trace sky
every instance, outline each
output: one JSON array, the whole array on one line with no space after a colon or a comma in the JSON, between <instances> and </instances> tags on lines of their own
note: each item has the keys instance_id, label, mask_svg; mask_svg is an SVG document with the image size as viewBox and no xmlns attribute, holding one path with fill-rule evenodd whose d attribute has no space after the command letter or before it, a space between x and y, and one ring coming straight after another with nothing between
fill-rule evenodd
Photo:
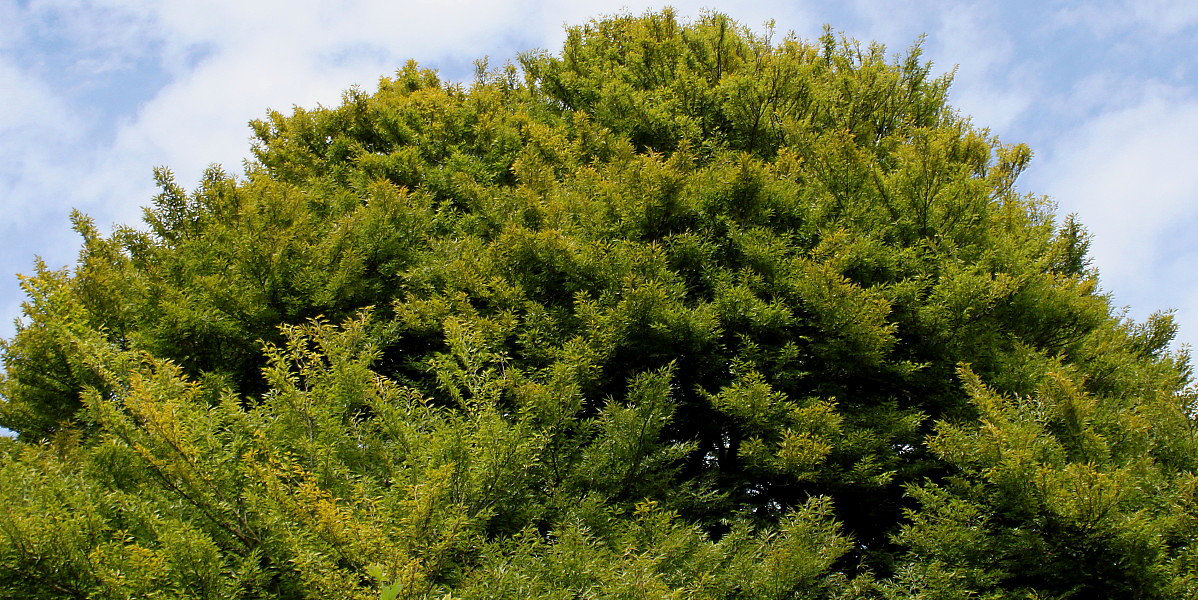
<instances>
[{"instance_id":1,"label":"sky","mask_svg":"<svg viewBox=\"0 0 1198 600\"><path fill-rule=\"evenodd\" d=\"M0 337L11 337L23 297L16 274L32 272L36 256L55 269L75 263L80 241L68 222L72 208L85 212L105 231L115 224L136 225L155 192L151 169L165 165L189 189L214 162L236 174L250 154L248 122L273 110L338 105L343 91L355 85L367 91L410 59L439 70L444 80L469 82L477 59L487 56L495 66L528 49L558 49L566 26L607 14L661 9L661 4L625 1L473 0L405 1L339 0L0 0ZM815 39L826 24L859 40L881 42L898 55L924 34L924 52L938 74L955 70L952 104L1004 141L1028 143L1035 156L1019 185L1021 192L1052 197L1062 216L1073 212L1094 237L1090 252L1103 290L1137 322L1158 310L1176 310L1180 345L1198 342L1198 209L1198 5L1191 0L950 2L902 0L672 2L683 19L716 9L761 32L770 19L777 33Z\"/></svg>"}]
</instances>

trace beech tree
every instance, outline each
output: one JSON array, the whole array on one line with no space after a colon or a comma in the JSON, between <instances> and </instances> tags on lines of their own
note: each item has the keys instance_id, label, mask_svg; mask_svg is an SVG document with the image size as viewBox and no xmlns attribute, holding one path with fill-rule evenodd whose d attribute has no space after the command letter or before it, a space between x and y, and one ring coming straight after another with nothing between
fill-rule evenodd
<instances>
[{"instance_id":1,"label":"beech tree","mask_svg":"<svg viewBox=\"0 0 1198 600\"><path fill-rule=\"evenodd\" d=\"M454 84L411 62L370 92L349 90L338 107L275 112L251 124L256 141L244 176L213 168L188 192L163 168L143 223L102 234L85 215L73 216L83 243L76 265L57 270L40 263L22 282L28 298L14 336L1 344L0 424L20 434L0 443L0 590L13 598L889 598L1198 598L1198 446L1189 356L1168 350L1175 328L1167 312L1132 323L1098 287L1082 226L1014 185L1032 157L1027 146L1004 144L946 104L950 77L933 75L917 44L898 57L827 31L815 41L752 31L717 13L686 22L669 12L605 17L571 29L560 52L529 52L496 69L481 61L472 84Z\"/></svg>"}]
</instances>

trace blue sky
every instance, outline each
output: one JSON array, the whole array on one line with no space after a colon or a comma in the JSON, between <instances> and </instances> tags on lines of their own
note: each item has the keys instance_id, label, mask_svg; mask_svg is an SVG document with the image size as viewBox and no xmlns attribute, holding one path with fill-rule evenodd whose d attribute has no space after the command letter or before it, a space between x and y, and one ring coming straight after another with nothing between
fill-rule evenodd
<instances>
[{"instance_id":1,"label":"blue sky","mask_svg":"<svg viewBox=\"0 0 1198 600\"><path fill-rule=\"evenodd\" d=\"M238 173L250 147L247 123L270 109L337 104L342 91L356 84L367 90L410 58L441 71L445 79L468 80L474 59L487 55L494 65L529 48L555 49L563 38L562 25L625 9L637 13L662 5L627 1L405 1L105 0L0 0L0 336L11 336L22 298L14 273L31 272L35 254L55 268L73 263L79 241L69 228L69 210L79 207L103 226L137 222L154 192L150 170L157 165L169 166L189 188L211 162ZM1138 321L1159 309L1176 309L1184 344L1198 340L1198 174L1198 3L1190 1L1080 2L850 2L673 2L682 16L697 16L705 7L723 12L756 29L772 18L778 32L816 38L825 22L857 39L880 41L896 54L926 33L925 51L938 73L957 68L952 102L1005 141L1028 143L1037 155L1021 182L1021 191L1053 197L1063 213L1075 213L1095 237L1091 252L1104 289Z\"/></svg>"}]
</instances>

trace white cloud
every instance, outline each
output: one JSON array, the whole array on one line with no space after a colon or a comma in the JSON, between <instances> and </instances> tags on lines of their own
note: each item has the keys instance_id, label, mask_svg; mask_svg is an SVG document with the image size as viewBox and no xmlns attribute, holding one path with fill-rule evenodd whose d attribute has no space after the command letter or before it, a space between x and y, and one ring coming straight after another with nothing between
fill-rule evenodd
<instances>
[{"instance_id":1,"label":"white cloud","mask_svg":"<svg viewBox=\"0 0 1198 600\"><path fill-rule=\"evenodd\" d=\"M1115 2L1086 2L1067 5L1057 11L1055 19L1059 24L1067 26L1080 26L1100 35L1111 35L1121 31L1125 34L1129 25L1135 25L1160 35L1173 35L1198 24L1198 4L1190 0L1123 0Z\"/></svg>"},{"instance_id":2,"label":"white cloud","mask_svg":"<svg viewBox=\"0 0 1198 600\"><path fill-rule=\"evenodd\" d=\"M27 225L32 214L44 206L37 198L69 196L71 178L65 175L81 166L72 151L82 137L81 124L67 105L34 76L0 56L0 106L5 107L0 113L0 200L3 204L5 223L16 228Z\"/></svg>"},{"instance_id":3,"label":"white cloud","mask_svg":"<svg viewBox=\"0 0 1198 600\"><path fill-rule=\"evenodd\" d=\"M93 76L123 68L151 53L154 47L143 43L154 34L147 10L131 10L116 3L87 0L31 0L23 14L13 11L14 21L24 25L23 36L25 43L49 43L57 45L56 52L71 52L70 60L55 66L77 73Z\"/></svg>"},{"instance_id":4,"label":"white cloud","mask_svg":"<svg viewBox=\"0 0 1198 600\"><path fill-rule=\"evenodd\" d=\"M864 41L875 41L886 44L890 51L898 52L903 50L923 34L929 33L930 14L939 12L947 7L942 3L937 3L934 10L918 10L917 0L901 0L883 3L866 0L853 0L849 4L856 15L862 20L863 30L851 33L856 37ZM843 28L838 24L832 24L836 28Z\"/></svg>"},{"instance_id":5,"label":"white cloud","mask_svg":"<svg viewBox=\"0 0 1198 600\"><path fill-rule=\"evenodd\" d=\"M1063 115L1096 115L1137 105L1143 101L1145 90L1141 82L1132 82L1126 77L1111 71L1098 71L1082 77L1068 90L1064 90L1051 101L1053 109Z\"/></svg>"},{"instance_id":6,"label":"white cloud","mask_svg":"<svg viewBox=\"0 0 1198 600\"><path fill-rule=\"evenodd\" d=\"M7 50L15 46L23 36L21 30L13 24L20 23L19 12L19 6L14 2L2 2L0 5L0 50Z\"/></svg>"},{"instance_id":7,"label":"white cloud","mask_svg":"<svg viewBox=\"0 0 1198 600\"><path fill-rule=\"evenodd\" d=\"M1035 91L1027 87L1033 79L1011 69L1015 47L1008 33L992 26L996 16L992 11L974 7L956 6L943 12L934 39L937 55L955 61L959 66L954 78L952 97L953 104L965 114L970 116L976 126L989 128L998 133L1006 132L1028 108Z\"/></svg>"},{"instance_id":8,"label":"white cloud","mask_svg":"<svg viewBox=\"0 0 1198 600\"><path fill-rule=\"evenodd\" d=\"M1134 316L1142 318L1156 308L1185 307L1183 336L1193 340L1198 332L1198 312L1190 309L1198 294L1198 273L1190 266L1198 255L1193 248L1191 232L1178 227L1198 223L1198 169L1193 168L1198 152L1198 99L1178 95L1176 91L1157 87L1146 93L1138 104L1101 113L1055 144L1044 163L1037 170L1036 188L1055 197L1064 212L1075 212L1093 235L1092 255L1107 290L1113 292L1118 303L1132 303ZM1163 306L1145 306L1151 301L1169 303Z\"/></svg>"}]
</instances>

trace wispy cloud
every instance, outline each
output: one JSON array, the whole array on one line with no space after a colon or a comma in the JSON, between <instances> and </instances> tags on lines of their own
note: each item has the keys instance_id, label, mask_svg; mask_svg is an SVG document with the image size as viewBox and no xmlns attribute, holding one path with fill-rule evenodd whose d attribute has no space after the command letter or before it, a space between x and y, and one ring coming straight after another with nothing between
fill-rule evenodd
<instances>
[{"instance_id":1,"label":"wispy cloud","mask_svg":"<svg viewBox=\"0 0 1198 600\"><path fill-rule=\"evenodd\" d=\"M1157 34L1174 35L1198 25L1198 4L1188 0L1122 0L1114 1L1067 3L1057 10L1058 19L1063 23L1081 26L1099 35L1107 35L1126 30L1131 25L1147 29Z\"/></svg>"},{"instance_id":2,"label":"wispy cloud","mask_svg":"<svg viewBox=\"0 0 1198 600\"><path fill-rule=\"evenodd\" d=\"M1006 133L1030 106L1038 83L1035 79L1026 76L1021 65L1014 60L1015 42L1007 32L993 25L998 18L993 8L983 8L958 5L944 11L933 36L937 55L948 60L955 60L959 66L954 77L953 102L965 114L970 115L977 126L986 127L1001 133Z\"/></svg>"},{"instance_id":3,"label":"wispy cloud","mask_svg":"<svg viewBox=\"0 0 1198 600\"><path fill-rule=\"evenodd\" d=\"M35 77L0 54L0 112L0 239L4 240L4 252L0 252L0 276L5 278L5 295L17 288L11 272L28 267L34 252L39 252L35 244L19 244L32 232L45 227L48 213L54 212L55 202L45 200L70 197L79 172L89 170L88 158L74 152L84 138L82 125L69 106ZM65 213L54 216L65 220Z\"/></svg>"},{"instance_id":4,"label":"wispy cloud","mask_svg":"<svg viewBox=\"0 0 1198 600\"><path fill-rule=\"evenodd\" d=\"M1185 95L1186 91L1151 85L1134 104L1109 110L1081 123L1071 134L1058 141L1037 171L1037 188L1057 199L1063 212L1075 212L1094 235L1092 253L1096 264L1100 267L1104 288L1114 293L1117 302L1132 304L1132 315L1142 318L1156 308L1186 308L1181 317L1188 338L1198 329L1198 306L1188 306L1198 291L1198 273L1190 267L1198 257L1190 227L1198 224L1198 171L1193 167L1198 153L1198 99Z\"/></svg>"}]
</instances>

